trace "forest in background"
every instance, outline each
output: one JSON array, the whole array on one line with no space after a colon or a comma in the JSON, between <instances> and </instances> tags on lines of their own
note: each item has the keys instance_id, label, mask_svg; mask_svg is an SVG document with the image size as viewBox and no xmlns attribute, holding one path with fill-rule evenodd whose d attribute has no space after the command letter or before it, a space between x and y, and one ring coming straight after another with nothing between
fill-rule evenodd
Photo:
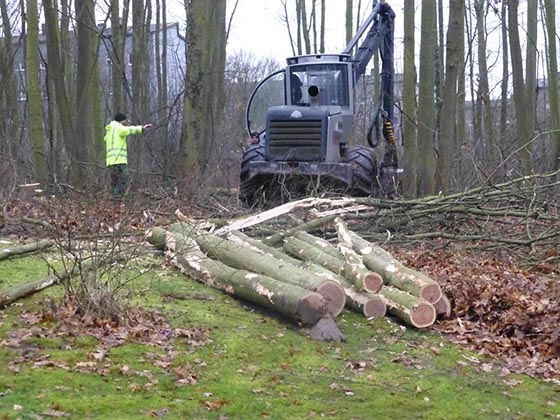
<instances>
[{"instance_id":1,"label":"forest in background","mask_svg":"<svg viewBox=\"0 0 560 420\"><path fill-rule=\"evenodd\" d=\"M44 189L56 192L69 188L94 192L105 189L103 128L115 112L124 111L134 123L155 122L155 129L130 143L130 157L133 188L167 191L175 187L190 193L202 192L208 187L237 188L239 163L246 138L244 113L248 97L258 82L280 64L270 60L256 60L249 52L226 57L227 36L235 15L237 1L201 0L185 1L185 37L178 37L184 43L185 65L181 76L171 75L166 1L125 0L111 2L110 8L94 0L74 3L64 0L26 1L0 0L1 25L0 38L0 151L3 194L17 191L20 184L36 182ZM402 7L392 4L397 14L396 24L403 33L402 93L396 99L397 133L401 143L404 195L411 197L461 190L487 182L495 183L525 175L558 170L560 150L556 13L554 0L498 1L490 0L404 1ZM329 12L328 0L277 0L284 7L287 38L296 54L324 52L324 18ZM343 25L349 40L370 2L347 0ZM501 43L500 65L490 60L488 41ZM489 73L501 67L498 88L489 83ZM369 105L365 101L361 113L367 122ZM357 143L365 142L358 128L353 139ZM380 77L373 62L372 79Z\"/></svg>"}]
</instances>

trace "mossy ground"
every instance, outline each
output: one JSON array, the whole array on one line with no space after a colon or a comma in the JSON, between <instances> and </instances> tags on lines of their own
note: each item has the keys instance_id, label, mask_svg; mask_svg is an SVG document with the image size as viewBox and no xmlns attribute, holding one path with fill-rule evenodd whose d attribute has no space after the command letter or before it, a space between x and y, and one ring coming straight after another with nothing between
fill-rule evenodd
<instances>
[{"instance_id":1,"label":"mossy ground","mask_svg":"<svg viewBox=\"0 0 560 420\"><path fill-rule=\"evenodd\" d=\"M62 289L56 286L0 310L0 419L34 419L61 416L76 419L145 419L157 417L168 419L299 419L317 418L338 419L530 419L560 418L559 386L523 375L503 374L500 365L450 342L433 330L418 331L406 328L389 318L369 320L354 312L344 311L336 320L348 340L344 343L316 342L307 337L305 330L271 313L202 285L165 266L154 268L164 262L160 256L140 258L128 274L144 273L129 284L127 303L164 314L175 328L205 330L208 340L199 343L178 337L168 344L130 342L110 348L103 357L96 358L101 346L98 340L88 335L60 336L47 333L54 322L47 320L35 325L45 331L44 335L37 334L17 349L9 345L10 333L27 329L23 314L40 310L47 297L61 297ZM0 289L47 275L49 270L42 257L29 256L0 261Z\"/></svg>"}]
</instances>

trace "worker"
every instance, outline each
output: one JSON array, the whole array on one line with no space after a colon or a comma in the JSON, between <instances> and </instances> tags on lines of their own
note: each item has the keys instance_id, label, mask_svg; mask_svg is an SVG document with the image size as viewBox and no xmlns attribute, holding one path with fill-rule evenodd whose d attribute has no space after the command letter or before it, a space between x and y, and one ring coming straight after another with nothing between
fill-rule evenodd
<instances>
[{"instance_id":1,"label":"worker","mask_svg":"<svg viewBox=\"0 0 560 420\"><path fill-rule=\"evenodd\" d=\"M115 115L113 120L106 127L106 133L104 139L106 146L106 165L109 171L111 183L111 193L113 198L121 198L125 194L128 182L127 138L130 135L141 134L143 131L151 128L153 124L147 124L135 126L129 126L129 122L125 114L119 112Z\"/></svg>"}]
</instances>

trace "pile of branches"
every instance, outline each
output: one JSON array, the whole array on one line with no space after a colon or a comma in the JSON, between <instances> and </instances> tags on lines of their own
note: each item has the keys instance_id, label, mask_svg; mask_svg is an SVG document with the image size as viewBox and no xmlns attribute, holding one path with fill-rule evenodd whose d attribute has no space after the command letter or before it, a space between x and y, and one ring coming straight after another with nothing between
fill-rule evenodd
<instances>
[{"instance_id":1,"label":"pile of branches","mask_svg":"<svg viewBox=\"0 0 560 420\"><path fill-rule=\"evenodd\" d=\"M545 271L555 272L560 260L558 245L560 234L560 171L523 177L497 184L488 184L466 191L448 195L439 195L409 200L388 200L369 198L356 198L332 201L329 209L314 208L309 214L313 219L318 218L323 222L315 224L326 226L337 215L342 215L361 236L373 242L409 244L437 240L444 246L458 244L463 248L481 251L504 251L514 255L526 266L537 266Z\"/></svg>"}]
</instances>

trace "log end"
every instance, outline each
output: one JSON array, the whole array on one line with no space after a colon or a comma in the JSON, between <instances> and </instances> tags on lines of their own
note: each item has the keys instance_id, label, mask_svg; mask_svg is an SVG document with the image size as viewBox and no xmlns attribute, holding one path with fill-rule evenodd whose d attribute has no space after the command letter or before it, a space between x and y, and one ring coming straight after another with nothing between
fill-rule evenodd
<instances>
[{"instance_id":1,"label":"log end","mask_svg":"<svg viewBox=\"0 0 560 420\"><path fill-rule=\"evenodd\" d=\"M375 272L369 272L364 276L363 283L363 289L368 292L376 293L380 290L383 285L383 279L381 275Z\"/></svg>"},{"instance_id":2,"label":"log end","mask_svg":"<svg viewBox=\"0 0 560 420\"><path fill-rule=\"evenodd\" d=\"M387 306L383 299L378 296L374 296L369 299L366 303L363 308L363 312L366 317L371 318L378 317L382 317L386 315L387 311Z\"/></svg>"},{"instance_id":3,"label":"log end","mask_svg":"<svg viewBox=\"0 0 560 420\"><path fill-rule=\"evenodd\" d=\"M327 313L332 316L335 317L341 313L345 305L346 301L346 297L344 289L340 285L334 281L326 281L318 287L315 291L323 297L327 305Z\"/></svg>"},{"instance_id":4,"label":"log end","mask_svg":"<svg viewBox=\"0 0 560 420\"><path fill-rule=\"evenodd\" d=\"M299 301L298 305L297 316L302 324L307 325L314 325L327 314L327 306L325 301L321 295L315 292L311 292L305 296Z\"/></svg>"},{"instance_id":5,"label":"log end","mask_svg":"<svg viewBox=\"0 0 560 420\"><path fill-rule=\"evenodd\" d=\"M431 326L435 322L436 318L436 311L434 307L431 303L426 302L422 302L414 307L411 311L410 321L413 326L417 328L425 328Z\"/></svg>"},{"instance_id":6,"label":"log end","mask_svg":"<svg viewBox=\"0 0 560 420\"><path fill-rule=\"evenodd\" d=\"M438 283L432 282L425 285L421 288L420 296L429 303L433 304L437 302L441 299L442 295L441 289Z\"/></svg>"},{"instance_id":7,"label":"log end","mask_svg":"<svg viewBox=\"0 0 560 420\"><path fill-rule=\"evenodd\" d=\"M433 305L436 311L437 316L441 317L442 318L449 318L451 315L451 304L448 298L444 295L442 295L440 299L436 302Z\"/></svg>"}]
</instances>

